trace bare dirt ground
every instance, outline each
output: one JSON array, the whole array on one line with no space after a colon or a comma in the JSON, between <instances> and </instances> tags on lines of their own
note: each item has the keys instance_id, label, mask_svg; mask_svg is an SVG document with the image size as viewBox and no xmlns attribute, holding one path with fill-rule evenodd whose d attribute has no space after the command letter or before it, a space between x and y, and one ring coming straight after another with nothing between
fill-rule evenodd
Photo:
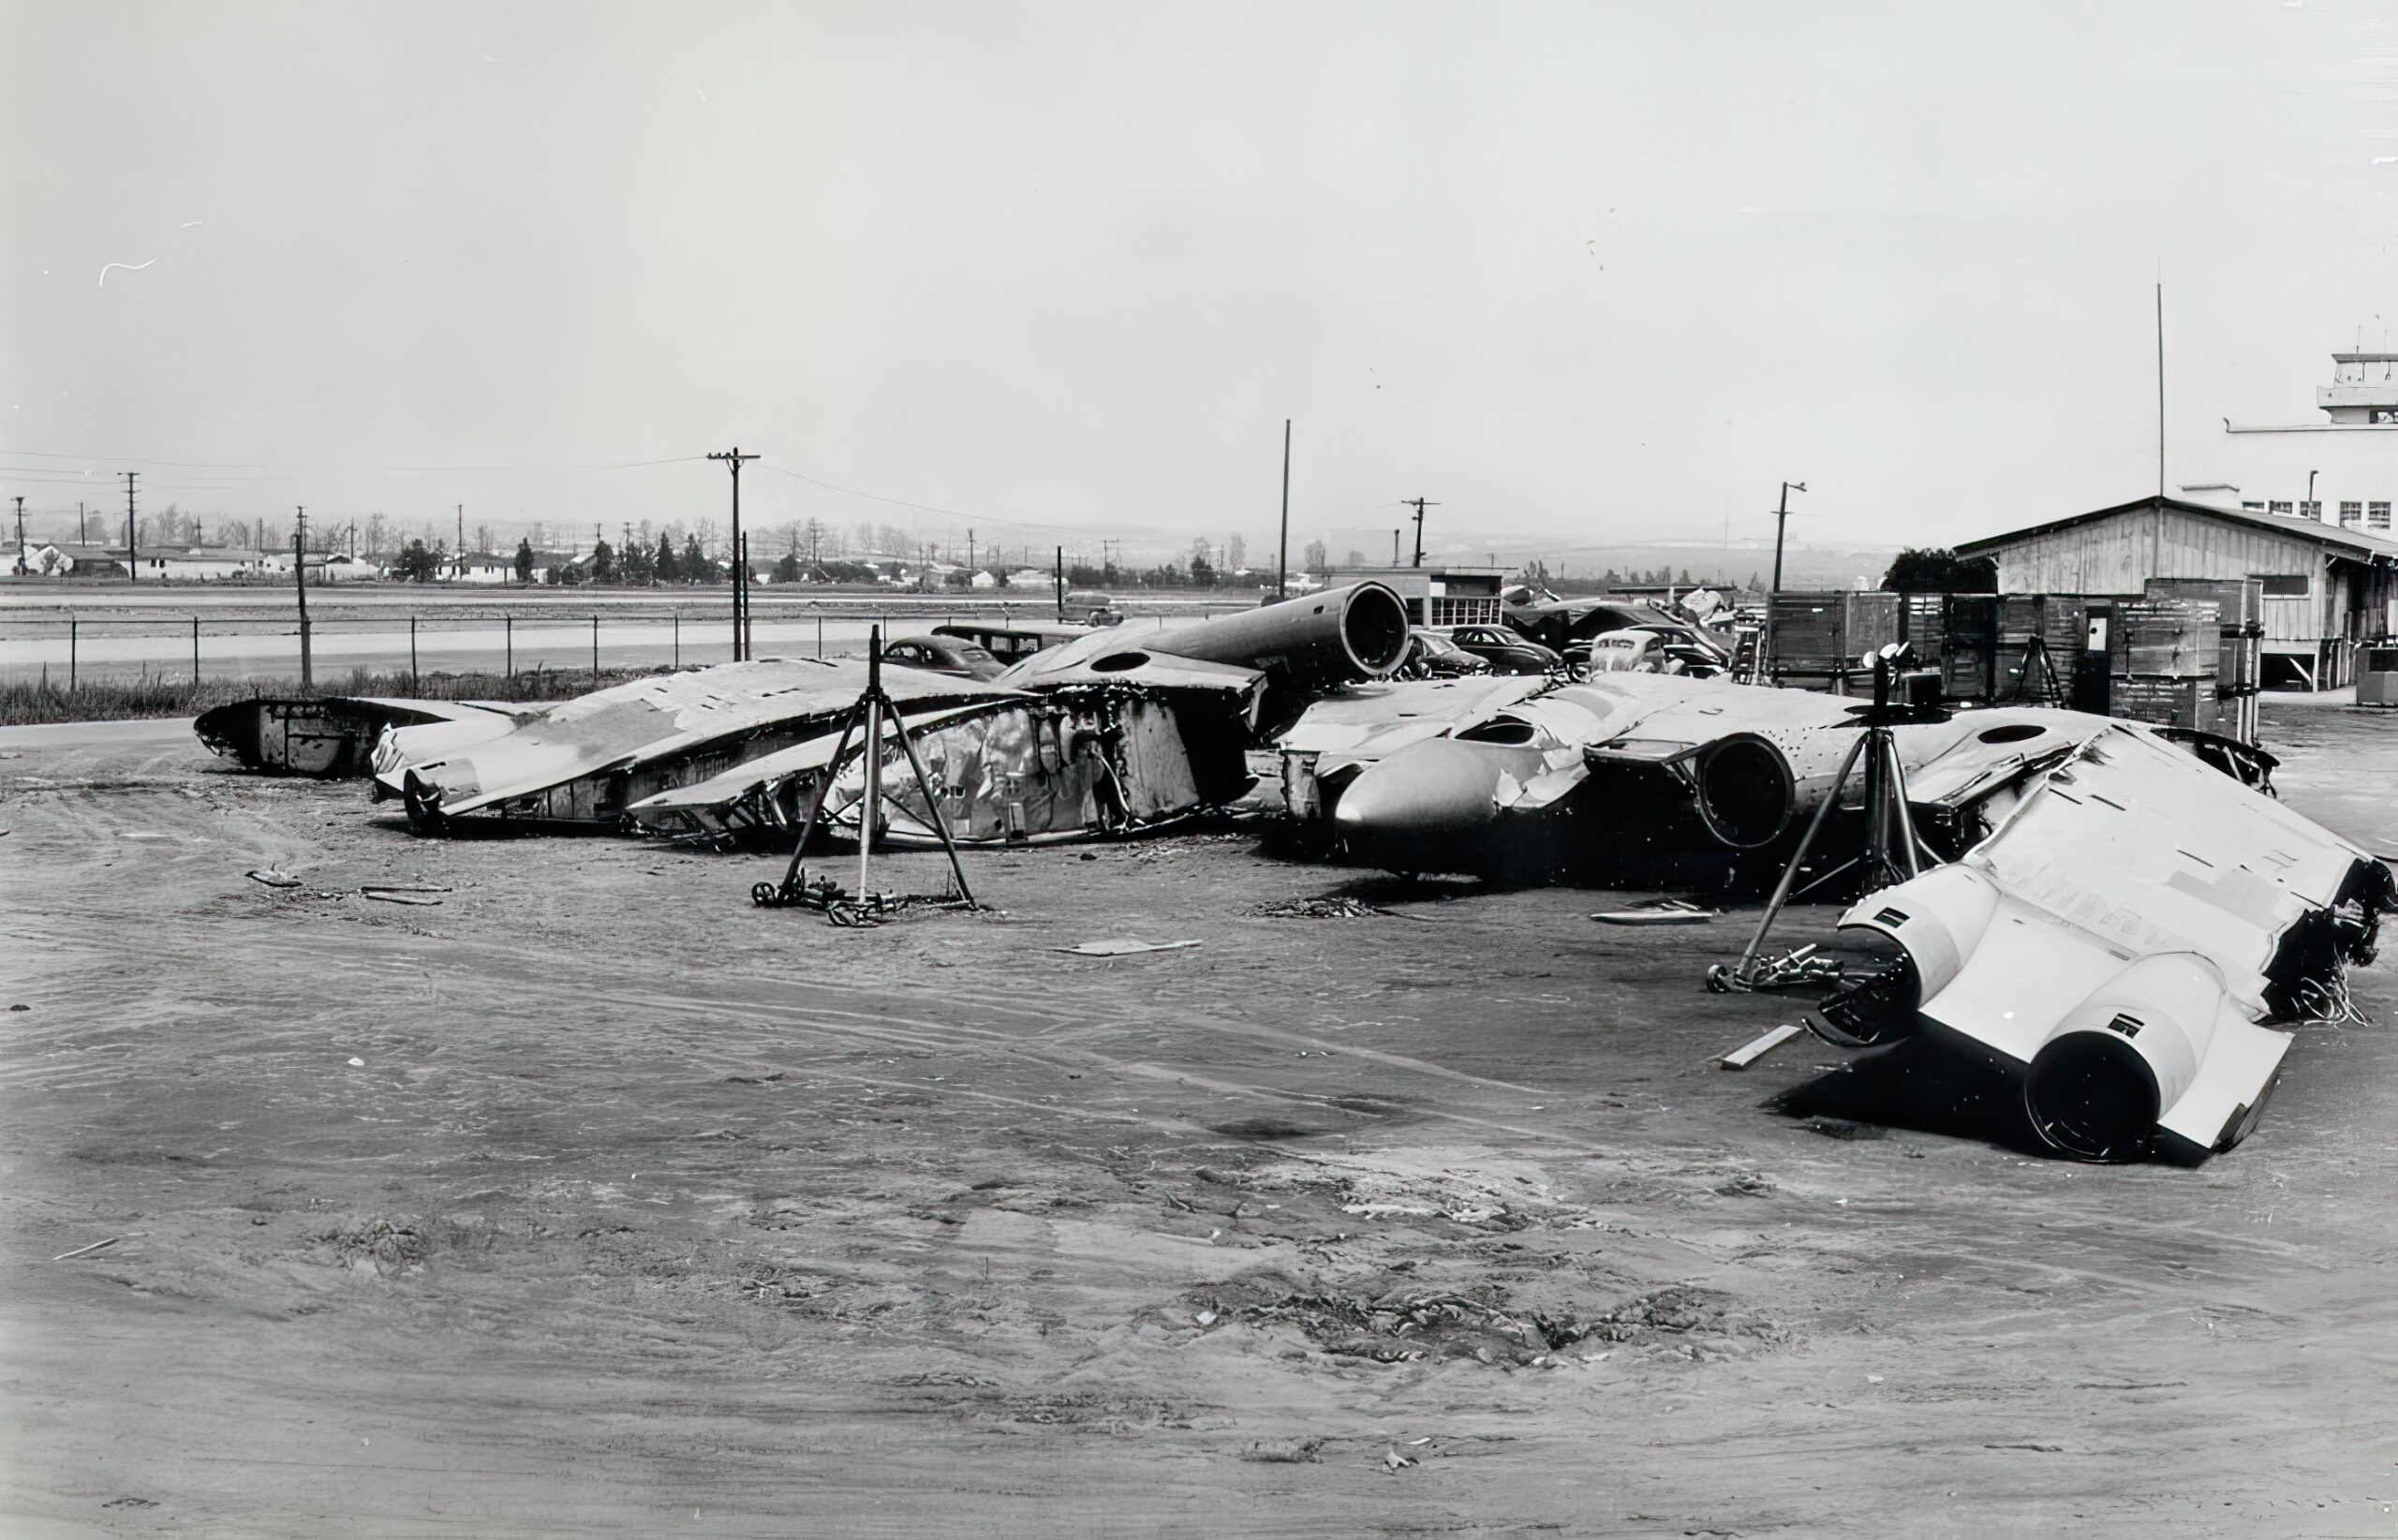
<instances>
[{"instance_id":1,"label":"bare dirt ground","mask_svg":"<svg viewBox=\"0 0 2398 1540\"><path fill-rule=\"evenodd\" d=\"M11 1535L1485 1534L2389 1535L2398 1497L2398 1327L2391 971L2357 977L2371 1027L2307 1026L2257 1135L2203 1168L2073 1166L1976 1138L1779 1115L1759 1103L1835 1066L1808 1038L1737 1075L1710 1059L1796 1011L1795 1000L1704 994L1702 967L1738 951L1741 925L1629 931L1589 923L1604 894L1416 889L1262 857L1246 835L969 858L995 914L928 914L865 932L746 902L768 864L603 839L421 840L354 788L230 775L174 723L0 733L0 1532ZM2269 717L2290 801L2380 850L2398 842L2389 718L2322 708ZM1398 912L1361 918L1263 917L1264 904L1355 896ZM1110 961L1054 949L1126 935L1202 946ZM451 889L436 907L368 901L361 883L419 881ZM277 892L242 875L271 865L305 880Z\"/></svg>"}]
</instances>

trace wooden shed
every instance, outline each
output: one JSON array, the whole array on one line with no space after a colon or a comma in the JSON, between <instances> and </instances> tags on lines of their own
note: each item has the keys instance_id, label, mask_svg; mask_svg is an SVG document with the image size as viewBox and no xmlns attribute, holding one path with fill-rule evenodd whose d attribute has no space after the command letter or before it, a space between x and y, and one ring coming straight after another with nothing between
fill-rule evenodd
<instances>
[{"instance_id":1,"label":"wooden shed","mask_svg":"<svg viewBox=\"0 0 2398 1540\"><path fill-rule=\"evenodd\" d=\"M2398 633L2398 540L2308 519L2154 496L1961 543L1958 555L1995 558L2001 592L2139 596L2150 578L2259 579L2262 584L2264 683L2270 688L2331 689L2351 682L2357 646Z\"/></svg>"}]
</instances>

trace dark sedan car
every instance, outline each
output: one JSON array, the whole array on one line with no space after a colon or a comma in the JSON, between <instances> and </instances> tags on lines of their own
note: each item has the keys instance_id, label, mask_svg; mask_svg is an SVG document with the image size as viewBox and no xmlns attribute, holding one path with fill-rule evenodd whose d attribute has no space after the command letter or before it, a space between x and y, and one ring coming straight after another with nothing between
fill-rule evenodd
<instances>
[{"instance_id":1,"label":"dark sedan car","mask_svg":"<svg viewBox=\"0 0 2398 1540\"><path fill-rule=\"evenodd\" d=\"M1457 646L1488 662L1495 673L1510 674L1541 674L1561 666L1561 656L1556 650L1529 640L1505 626L1464 625L1449 629L1446 635Z\"/></svg>"},{"instance_id":2,"label":"dark sedan car","mask_svg":"<svg viewBox=\"0 0 2398 1540\"><path fill-rule=\"evenodd\" d=\"M881 654L883 660L933 673L977 680L995 679L1005 668L999 659L984 647L948 636L925 635L899 639L886 644Z\"/></svg>"},{"instance_id":3,"label":"dark sedan car","mask_svg":"<svg viewBox=\"0 0 2398 1540\"><path fill-rule=\"evenodd\" d=\"M1413 644L1408 658L1399 671L1399 676L1414 678L1453 677L1492 672L1490 664L1453 643L1441 631L1418 628L1413 630Z\"/></svg>"}]
</instances>

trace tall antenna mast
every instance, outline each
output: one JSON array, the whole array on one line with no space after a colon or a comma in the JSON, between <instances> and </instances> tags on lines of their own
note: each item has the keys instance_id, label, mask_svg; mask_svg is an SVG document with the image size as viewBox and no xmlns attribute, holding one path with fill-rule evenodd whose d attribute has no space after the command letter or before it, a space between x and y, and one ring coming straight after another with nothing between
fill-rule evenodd
<instances>
[{"instance_id":1,"label":"tall antenna mast","mask_svg":"<svg viewBox=\"0 0 2398 1540\"><path fill-rule=\"evenodd\" d=\"M2162 500L2167 490L2166 458L2165 346L2162 314L2162 287L2160 278L2155 287L2156 383L2157 404L2157 496Z\"/></svg>"}]
</instances>

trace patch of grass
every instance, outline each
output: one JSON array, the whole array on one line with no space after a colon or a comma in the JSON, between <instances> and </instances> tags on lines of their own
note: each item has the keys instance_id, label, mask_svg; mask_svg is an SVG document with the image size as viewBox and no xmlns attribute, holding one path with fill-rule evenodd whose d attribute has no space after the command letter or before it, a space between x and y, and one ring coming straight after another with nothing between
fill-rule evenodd
<instances>
[{"instance_id":1,"label":"patch of grass","mask_svg":"<svg viewBox=\"0 0 2398 1540\"><path fill-rule=\"evenodd\" d=\"M540 702L563 700L637 678L674 671L657 668L588 671L533 669L513 674L423 673L412 681L407 671L353 670L346 678L321 679L313 690L302 690L296 680L190 681L161 678L80 683L70 689L49 680L0 684L0 726L78 721L189 717L228 703L267 696L361 696L444 700Z\"/></svg>"}]
</instances>

